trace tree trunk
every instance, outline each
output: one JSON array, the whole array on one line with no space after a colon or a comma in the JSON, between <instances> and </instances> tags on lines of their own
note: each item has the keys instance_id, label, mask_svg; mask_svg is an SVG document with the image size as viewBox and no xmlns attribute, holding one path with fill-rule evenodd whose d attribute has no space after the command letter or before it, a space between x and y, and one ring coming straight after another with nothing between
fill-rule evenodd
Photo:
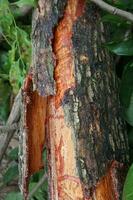
<instances>
[{"instance_id":1,"label":"tree trunk","mask_svg":"<svg viewBox=\"0 0 133 200\"><path fill-rule=\"evenodd\" d=\"M100 14L99 9L89 2L84 2L84 0L39 0L37 9L34 15L33 24L33 69L32 74L31 81L25 83L24 92L25 95L23 103L24 107L24 132L26 140L24 140L27 148L26 168L24 174L23 187L24 193L27 193L29 175L30 176L42 166L42 162L40 156L42 151L44 140L44 134L46 131L46 141L48 157L49 200L119 200L120 198L125 172L125 164L128 160L128 146L125 125L120 116L121 116L118 92L118 81L115 74L115 68L113 62L113 58L108 51L104 48L103 44L109 36L108 33L108 27L104 27L103 23L100 20ZM31 103L27 102L27 97L30 97ZM33 158L32 154L38 151ZM25 194L25 200L28 195Z\"/></svg>"}]
</instances>

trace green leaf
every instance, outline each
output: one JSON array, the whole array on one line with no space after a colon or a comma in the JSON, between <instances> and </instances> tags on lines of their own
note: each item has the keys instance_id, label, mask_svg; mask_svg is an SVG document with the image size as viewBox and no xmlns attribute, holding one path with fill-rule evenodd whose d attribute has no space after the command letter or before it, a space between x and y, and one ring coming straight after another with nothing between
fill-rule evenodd
<instances>
[{"instance_id":1,"label":"green leaf","mask_svg":"<svg viewBox=\"0 0 133 200\"><path fill-rule=\"evenodd\" d=\"M118 55L131 56L133 55L133 40L127 40L129 41L125 41L118 43L109 43L106 45L109 50Z\"/></svg>"},{"instance_id":2,"label":"green leaf","mask_svg":"<svg viewBox=\"0 0 133 200\"><path fill-rule=\"evenodd\" d=\"M45 196L47 200L47 198L48 184L47 180L45 181L44 181L43 185L38 189L34 195L34 197L38 200L43 200ZM44 170L41 170L41 171L35 174L31 177L30 182L29 190L32 191L33 189L42 177L44 174Z\"/></svg>"},{"instance_id":3,"label":"green leaf","mask_svg":"<svg viewBox=\"0 0 133 200\"><path fill-rule=\"evenodd\" d=\"M132 10L133 8L133 1L131 0L117 0L115 3L116 6L122 9L127 10L125 9Z\"/></svg>"},{"instance_id":4,"label":"green leaf","mask_svg":"<svg viewBox=\"0 0 133 200\"><path fill-rule=\"evenodd\" d=\"M10 110L10 104L9 104L11 92L11 88L8 82L3 80L3 79L0 78L0 120L2 120L6 121L7 118Z\"/></svg>"},{"instance_id":5,"label":"green leaf","mask_svg":"<svg viewBox=\"0 0 133 200\"><path fill-rule=\"evenodd\" d=\"M44 170L41 170L37 172L33 174L33 175L30 180L32 181L30 182L38 182L43 175L44 174Z\"/></svg>"},{"instance_id":6,"label":"green leaf","mask_svg":"<svg viewBox=\"0 0 133 200\"><path fill-rule=\"evenodd\" d=\"M125 69L122 76L120 91L120 98L123 108L123 113L124 117L129 124L133 126L133 63L129 63L129 64L125 66Z\"/></svg>"},{"instance_id":7,"label":"green leaf","mask_svg":"<svg viewBox=\"0 0 133 200\"><path fill-rule=\"evenodd\" d=\"M9 4L8 0L0 0L0 11L1 13L3 9L7 9Z\"/></svg>"},{"instance_id":8,"label":"green leaf","mask_svg":"<svg viewBox=\"0 0 133 200\"><path fill-rule=\"evenodd\" d=\"M18 147L17 147L13 149L12 149L8 155L8 158L11 160L17 160L18 158Z\"/></svg>"},{"instance_id":9,"label":"green leaf","mask_svg":"<svg viewBox=\"0 0 133 200\"><path fill-rule=\"evenodd\" d=\"M23 198L20 192L13 192L9 193L6 197L5 200L23 200Z\"/></svg>"},{"instance_id":10,"label":"green leaf","mask_svg":"<svg viewBox=\"0 0 133 200\"><path fill-rule=\"evenodd\" d=\"M10 66L8 63L9 57L8 58L8 53L5 51L0 51L0 74L3 74L8 75L9 74ZM9 81L9 76L8 79Z\"/></svg>"},{"instance_id":11,"label":"green leaf","mask_svg":"<svg viewBox=\"0 0 133 200\"><path fill-rule=\"evenodd\" d=\"M36 1L34 0L20 0L14 3L14 4L18 6L19 7L28 6L32 6L33 8L36 4Z\"/></svg>"},{"instance_id":12,"label":"green leaf","mask_svg":"<svg viewBox=\"0 0 133 200\"><path fill-rule=\"evenodd\" d=\"M1 33L2 31L3 35L6 35L7 31L9 34L10 30L10 27L13 22L13 18L9 8L9 2L6 0L0 0L0 21Z\"/></svg>"},{"instance_id":13,"label":"green leaf","mask_svg":"<svg viewBox=\"0 0 133 200\"><path fill-rule=\"evenodd\" d=\"M47 160L47 152L45 148L43 151L43 161L46 162Z\"/></svg>"},{"instance_id":14,"label":"green leaf","mask_svg":"<svg viewBox=\"0 0 133 200\"><path fill-rule=\"evenodd\" d=\"M42 190L41 189L40 187L35 193L33 197L34 197L38 200L44 200L44 194ZM38 183L32 182L31 182L29 186L29 191L31 192L36 185Z\"/></svg>"},{"instance_id":15,"label":"green leaf","mask_svg":"<svg viewBox=\"0 0 133 200\"><path fill-rule=\"evenodd\" d=\"M110 14L107 14L103 16L102 19L103 22L112 22L110 23L121 24L130 25L132 24L128 22L120 17L119 16Z\"/></svg>"},{"instance_id":16,"label":"green leaf","mask_svg":"<svg viewBox=\"0 0 133 200\"><path fill-rule=\"evenodd\" d=\"M20 69L19 62L19 60L15 61L12 63L11 69L10 67L9 77L10 83L13 89L14 94L17 94L19 90L20 86L21 87L23 80L22 73Z\"/></svg>"},{"instance_id":17,"label":"green leaf","mask_svg":"<svg viewBox=\"0 0 133 200\"><path fill-rule=\"evenodd\" d=\"M10 183L11 181L15 179L18 175L18 165L15 163L14 165L10 166L6 172L5 173L3 177L3 182L6 184Z\"/></svg>"},{"instance_id":18,"label":"green leaf","mask_svg":"<svg viewBox=\"0 0 133 200\"><path fill-rule=\"evenodd\" d=\"M123 195L122 200L133 200L133 164L132 164L128 172L124 186L123 193Z\"/></svg>"},{"instance_id":19,"label":"green leaf","mask_svg":"<svg viewBox=\"0 0 133 200\"><path fill-rule=\"evenodd\" d=\"M21 57L26 65L26 70L28 70L31 63L31 48L32 50L31 44L31 40L29 34L25 31L23 29L17 28L18 35L20 48L21 53Z\"/></svg>"}]
</instances>

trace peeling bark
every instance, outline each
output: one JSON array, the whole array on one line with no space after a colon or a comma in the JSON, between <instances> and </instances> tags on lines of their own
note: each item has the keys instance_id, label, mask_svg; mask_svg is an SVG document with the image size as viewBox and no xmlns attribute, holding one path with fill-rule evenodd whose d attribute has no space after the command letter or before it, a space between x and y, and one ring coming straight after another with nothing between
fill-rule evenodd
<instances>
[{"instance_id":1,"label":"peeling bark","mask_svg":"<svg viewBox=\"0 0 133 200\"><path fill-rule=\"evenodd\" d=\"M28 163L27 168L29 172L28 177L42 166L41 158L42 146L44 142L44 136L46 131L48 160L49 198L51 200L116 200L120 199L125 172L125 164L128 160L128 145L125 124L121 118L121 110L119 102L118 89L118 81L115 74L115 70L112 57L107 50L103 48L103 44L108 36L108 28L105 27L100 20L99 10L92 3L86 3L82 0L52 1L39 0L39 5L35 13L33 21L33 89L31 84L27 92L32 104L26 104L26 98L24 103L27 107L26 128L29 123L29 128L27 148L29 148L29 153L30 159L25 161ZM33 152L39 152L34 159L32 160ZM39 140L39 148L34 148L33 143L37 144ZM28 181L25 176L26 189L28 186ZM38 165L34 164L35 159L38 160ZM41 133L41 136L37 137L37 132ZM40 114L34 117L38 112L38 108ZM36 122L36 124L29 122L30 121Z\"/></svg>"},{"instance_id":2,"label":"peeling bark","mask_svg":"<svg viewBox=\"0 0 133 200\"><path fill-rule=\"evenodd\" d=\"M55 84L53 76L54 64L56 61L52 49L53 31L54 28L58 22L59 18L62 17L66 0L63 0L63 2L55 0L39 0L38 2L38 6L34 14L33 19L34 17L32 29L33 47L33 57L32 61L33 69L33 75L34 89L36 89L40 95L45 96L54 95L56 90L55 88Z\"/></svg>"}]
</instances>

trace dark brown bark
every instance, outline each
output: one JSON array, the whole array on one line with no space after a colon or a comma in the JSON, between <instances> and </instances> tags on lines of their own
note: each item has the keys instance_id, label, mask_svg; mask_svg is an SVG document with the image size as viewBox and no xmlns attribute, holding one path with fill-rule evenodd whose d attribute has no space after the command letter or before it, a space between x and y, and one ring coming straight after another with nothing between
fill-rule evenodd
<instances>
[{"instance_id":1,"label":"dark brown bark","mask_svg":"<svg viewBox=\"0 0 133 200\"><path fill-rule=\"evenodd\" d=\"M100 14L98 9L92 3L86 3L82 0L50 1L39 0L39 5L34 16L33 25L33 74L34 80L33 89L36 88L40 95L45 96L44 109L43 114L46 115L46 119L42 119L46 125L43 129L42 134L46 129L49 167L49 190L50 200L89 200L93 199L100 200L119 200L120 198L125 171L124 165L128 160L128 149L127 138L125 128L125 123L122 121L118 93L118 81L115 74L115 70L112 57L108 51L102 45L108 37L108 28L104 26L100 19ZM33 129L29 125L32 138L37 138ZM55 82L56 94L53 96L49 96L54 94L54 81ZM32 103L39 107L34 98ZM31 123L28 119L25 124ZM42 126L41 121L37 122ZM38 95L37 99L42 98ZM32 116L36 111L35 109Z\"/></svg>"},{"instance_id":2,"label":"dark brown bark","mask_svg":"<svg viewBox=\"0 0 133 200\"><path fill-rule=\"evenodd\" d=\"M115 74L115 69L112 56L109 53L103 46L103 42L107 39L108 35L107 27L104 27L100 19L99 9L91 5L86 6L84 15L75 23L73 31L73 46L74 50L77 85L72 99L76 99L77 108L77 117L79 121L76 125L75 133L77 141L77 163L80 175L84 184L84 191L88 197L90 191L89 188L96 185L97 181L105 174L108 168L110 161L116 160L123 163L127 161L127 140L125 130L125 126L121 118L118 91L118 81ZM68 94L69 102L69 106L74 110L74 103L69 94ZM75 117L74 113L71 120L69 116L70 122L74 122ZM80 79L78 79L80 73ZM73 109L72 106L72 101L73 103ZM73 128L74 124L72 124Z\"/></svg>"},{"instance_id":3,"label":"dark brown bark","mask_svg":"<svg viewBox=\"0 0 133 200\"><path fill-rule=\"evenodd\" d=\"M32 30L33 44L33 75L34 85L40 95L45 96L54 95L55 93L55 84L53 74L55 60L54 55L52 48L52 41L54 37L53 34L53 30L56 25L57 24L60 17L62 17L64 11L64 7L66 2L66 0L62 1L51 1L47 0L43 1L40 0L38 3L38 7L35 12L33 17L34 17Z\"/></svg>"}]
</instances>

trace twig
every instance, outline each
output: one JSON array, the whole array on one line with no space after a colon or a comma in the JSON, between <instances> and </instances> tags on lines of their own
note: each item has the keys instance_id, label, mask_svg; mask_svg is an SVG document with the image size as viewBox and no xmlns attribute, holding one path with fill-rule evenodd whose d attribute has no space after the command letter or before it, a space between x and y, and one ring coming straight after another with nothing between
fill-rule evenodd
<instances>
[{"instance_id":1,"label":"twig","mask_svg":"<svg viewBox=\"0 0 133 200\"><path fill-rule=\"evenodd\" d=\"M2 126L0 126L0 133L8 132L13 131L15 131L16 130L18 126L17 123L15 123L11 125L6 126L8 125Z\"/></svg>"},{"instance_id":2,"label":"twig","mask_svg":"<svg viewBox=\"0 0 133 200\"><path fill-rule=\"evenodd\" d=\"M7 121L7 125L11 125L19 121L20 115L20 110L21 96L21 90L20 90L15 98L12 108L11 112Z\"/></svg>"},{"instance_id":3,"label":"twig","mask_svg":"<svg viewBox=\"0 0 133 200\"><path fill-rule=\"evenodd\" d=\"M107 3L106 3L102 0L89 0L99 6L100 8L104 10L109 12L110 13L114 15L117 15L126 19L132 22L133 22L133 14L129 12L125 11L110 5Z\"/></svg>"},{"instance_id":4,"label":"twig","mask_svg":"<svg viewBox=\"0 0 133 200\"><path fill-rule=\"evenodd\" d=\"M20 111L21 95L21 90L20 90L14 101L14 103L12 107L12 109L6 124L7 127L12 125L13 124L18 122L20 117ZM1 163L1 162L4 156L10 142L15 132L14 129L12 130L10 130L10 133L9 131L6 137L5 142L2 148L1 147L0 156L0 165Z\"/></svg>"},{"instance_id":5,"label":"twig","mask_svg":"<svg viewBox=\"0 0 133 200\"><path fill-rule=\"evenodd\" d=\"M44 174L43 176L33 189L29 194L27 198L27 200L30 200L31 198L35 193L42 185L47 178L47 174Z\"/></svg>"}]
</instances>

